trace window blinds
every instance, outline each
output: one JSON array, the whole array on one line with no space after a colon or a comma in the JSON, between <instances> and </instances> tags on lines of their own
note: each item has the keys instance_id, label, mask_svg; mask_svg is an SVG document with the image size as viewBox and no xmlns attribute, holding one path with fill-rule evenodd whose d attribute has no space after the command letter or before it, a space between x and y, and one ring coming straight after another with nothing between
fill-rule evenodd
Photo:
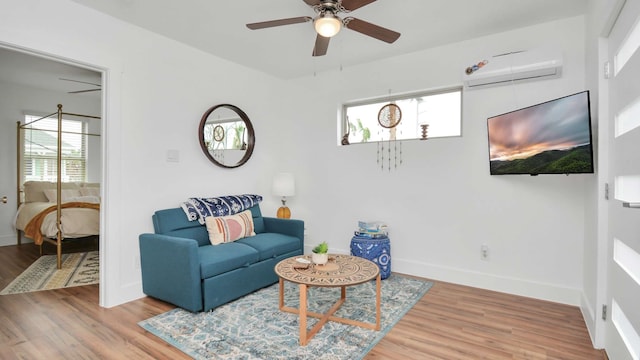
<instances>
[{"instance_id":1,"label":"window blinds","mask_svg":"<svg viewBox=\"0 0 640 360\"><path fill-rule=\"evenodd\" d=\"M26 126L23 131L23 181L57 181L58 118L45 118ZM63 182L79 182L86 181L86 153L87 135L83 135L86 126L83 121L62 119L61 164L61 178ZM29 124L40 117L25 114L25 123Z\"/></svg>"}]
</instances>

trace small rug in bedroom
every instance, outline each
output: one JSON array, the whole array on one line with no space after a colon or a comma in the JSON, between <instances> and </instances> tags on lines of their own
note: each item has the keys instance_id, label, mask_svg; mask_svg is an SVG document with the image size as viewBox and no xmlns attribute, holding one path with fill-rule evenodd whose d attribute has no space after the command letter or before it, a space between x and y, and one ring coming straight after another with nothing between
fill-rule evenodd
<instances>
[{"instance_id":1,"label":"small rug in bedroom","mask_svg":"<svg viewBox=\"0 0 640 360\"><path fill-rule=\"evenodd\" d=\"M208 312L194 313L178 308L143 321L138 325L196 359L362 359L423 296L432 286L431 282L394 274L382 281L381 330L377 331L328 321L306 346L299 346L299 324L297 315L279 311L278 305L278 283ZM335 315L370 322L375 322L375 281L347 288L347 299ZM340 297L340 288L310 288L308 293L309 311L324 312ZM285 306L298 307L298 286L285 281ZM314 318L308 318L309 329L318 321Z\"/></svg>"},{"instance_id":2,"label":"small rug in bedroom","mask_svg":"<svg viewBox=\"0 0 640 360\"><path fill-rule=\"evenodd\" d=\"M95 284L99 283L99 251L72 253L62 255L62 268L57 270L57 259L56 255L44 255L39 258L5 288L0 293L0 295L4 295L47 290L85 285Z\"/></svg>"}]
</instances>

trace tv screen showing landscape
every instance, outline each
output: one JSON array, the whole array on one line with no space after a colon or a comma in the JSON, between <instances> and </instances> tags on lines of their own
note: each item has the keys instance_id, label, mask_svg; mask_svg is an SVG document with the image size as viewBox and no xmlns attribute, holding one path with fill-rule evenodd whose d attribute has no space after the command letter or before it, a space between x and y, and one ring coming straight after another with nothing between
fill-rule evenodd
<instances>
[{"instance_id":1,"label":"tv screen showing landscape","mask_svg":"<svg viewBox=\"0 0 640 360\"><path fill-rule=\"evenodd\" d=\"M594 173L591 134L589 92L585 91L489 118L487 122L488 131L491 175L527 174L531 175L546 174L561 174Z\"/></svg>"}]
</instances>

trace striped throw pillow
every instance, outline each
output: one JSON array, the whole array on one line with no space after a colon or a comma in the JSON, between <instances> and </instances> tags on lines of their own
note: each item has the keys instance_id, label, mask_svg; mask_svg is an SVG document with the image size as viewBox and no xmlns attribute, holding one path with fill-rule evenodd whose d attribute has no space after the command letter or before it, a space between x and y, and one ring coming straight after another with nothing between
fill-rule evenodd
<instances>
[{"instance_id":1,"label":"striped throw pillow","mask_svg":"<svg viewBox=\"0 0 640 360\"><path fill-rule=\"evenodd\" d=\"M216 245L223 243L230 242L246 237L255 235L251 210L246 210L235 215L216 217L210 216L205 218L205 221L211 244Z\"/></svg>"}]
</instances>

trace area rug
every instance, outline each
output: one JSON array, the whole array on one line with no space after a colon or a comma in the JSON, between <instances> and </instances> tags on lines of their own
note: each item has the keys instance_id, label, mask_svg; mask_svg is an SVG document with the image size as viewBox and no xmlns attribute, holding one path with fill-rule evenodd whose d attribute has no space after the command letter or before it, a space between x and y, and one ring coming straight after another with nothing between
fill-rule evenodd
<instances>
[{"instance_id":1,"label":"area rug","mask_svg":"<svg viewBox=\"0 0 640 360\"><path fill-rule=\"evenodd\" d=\"M433 286L430 282L394 274L382 281L381 330L377 331L328 321L306 346L299 346L299 324L297 315L279 311L278 305L278 284L267 287L209 312L194 313L181 309L175 309L138 323L142 327L195 359L362 359L421 298ZM375 323L375 281L367 283L347 288L347 300L337 312L337 316ZM340 297L340 288L310 288L308 293L309 311L324 312ZM297 285L285 281L285 305L298 308L299 293ZM309 330L318 320L310 317L308 323Z\"/></svg>"},{"instance_id":2,"label":"area rug","mask_svg":"<svg viewBox=\"0 0 640 360\"><path fill-rule=\"evenodd\" d=\"M0 293L0 295L4 295L47 290L85 285L96 284L99 282L99 251L90 251L92 252L71 253L62 255L62 268L57 270L57 259L56 255L44 255L39 258L5 288Z\"/></svg>"}]
</instances>

